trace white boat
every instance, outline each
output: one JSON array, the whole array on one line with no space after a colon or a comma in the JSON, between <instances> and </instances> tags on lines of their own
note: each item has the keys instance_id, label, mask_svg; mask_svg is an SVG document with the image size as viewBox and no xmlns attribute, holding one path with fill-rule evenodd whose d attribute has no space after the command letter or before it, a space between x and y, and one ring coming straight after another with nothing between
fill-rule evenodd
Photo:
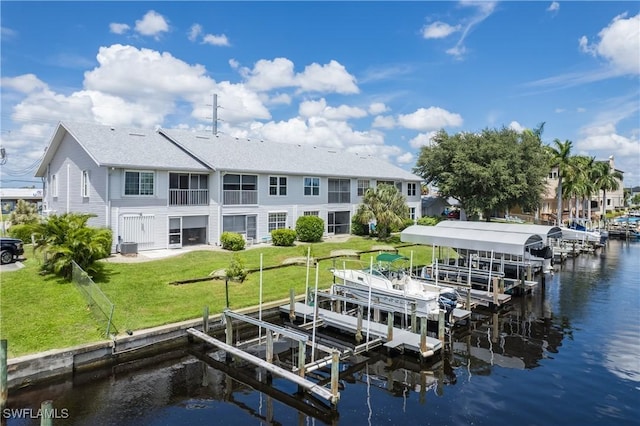
<instances>
[{"instance_id":1,"label":"white boat","mask_svg":"<svg viewBox=\"0 0 640 426\"><path fill-rule=\"evenodd\" d=\"M413 278L402 272L389 272L388 275L376 268L368 268L363 270L355 269L336 269L332 271L335 277L341 280L344 287L348 288L348 292L354 297L362 301L373 302L390 306L397 312L410 313L412 303L416 303L416 315L425 316L431 320L437 320L441 308L447 312L447 316L457 305L457 294L453 288L436 286Z\"/></svg>"}]
</instances>

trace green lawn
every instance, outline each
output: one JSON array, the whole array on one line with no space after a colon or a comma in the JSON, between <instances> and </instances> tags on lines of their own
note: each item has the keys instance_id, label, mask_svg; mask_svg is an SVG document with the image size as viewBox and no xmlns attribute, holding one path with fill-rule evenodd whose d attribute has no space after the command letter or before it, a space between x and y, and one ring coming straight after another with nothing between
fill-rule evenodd
<instances>
[{"instance_id":1,"label":"green lawn","mask_svg":"<svg viewBox=\"0 0 640 426\"><path fill-rule=\"evenodd\" d=\"M200 317L204 306L208 305L211 314L222 312L225 306L225 283L219 279L172 286L172 282L208 276L211 272L228 266L233 255L231 252L203 250L190 252L174 257L154 261L135 263L103 263L103 274L93 279L115 305L114 322L120 335L126 331L146 328ZM104 324L93 316L83 297L73 284L58 278L39 275L39 262L27 245L27 259L22 270L0 273L0 338L8 340L9 357L103 340ZM288 298L290 288L294 288L297 295L304 294L307 271L305 266L291 266L263 271L263 302ZM291 247L266 247L237 252L247 268L259 268L261 253L264 267L281 264L286 258L306 256L306 246ZM256 305L259 301L260 273L251 273L243 283L229 282L229 298L232 309ZM317 243L312 245L312 256L321 257L329 255L332 250L348 249L366 251L381 243L373 239L353 237L345 243ZM414 264L423 264L431 260L431 247L412 246L400 248L400 253L409 257L413 251ZM319 266L319 288L328 288L332 281L330 269L334 264L334 260L323 260ZM363 254L361 263L346 259L347 267L368 266L372 254ZM311 268L309 275L309 287L315 286L315 268ZM336 266L341 267L343 260L338 260Z\"/></svg>"}]
</instances>

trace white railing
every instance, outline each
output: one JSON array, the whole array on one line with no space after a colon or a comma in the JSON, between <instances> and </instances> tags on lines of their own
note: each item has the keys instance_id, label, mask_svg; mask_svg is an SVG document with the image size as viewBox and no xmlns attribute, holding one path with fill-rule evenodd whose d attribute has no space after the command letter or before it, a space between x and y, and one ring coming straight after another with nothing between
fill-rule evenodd
<instances>
[{"instance_id":1,"label":"white railing","mask_svg":"<svg viewBox=\"0 0 640 426\"><path fill-rule=\"evenodd\" d=\"M258 195L258 191L254 190L223 190L223 205L253 205L257 204Z\"/></svg>"},{"instance_id":2,"label":"white railing","mask_svg":"<svg viewBox=\"0 0 640 426\"><path fill-rule=\"evenodd\" d=\"M209 205L209 193L208 189L169 189L169 205L181 205L179 206L188 205Z\"/></svg>"}]
</instances>

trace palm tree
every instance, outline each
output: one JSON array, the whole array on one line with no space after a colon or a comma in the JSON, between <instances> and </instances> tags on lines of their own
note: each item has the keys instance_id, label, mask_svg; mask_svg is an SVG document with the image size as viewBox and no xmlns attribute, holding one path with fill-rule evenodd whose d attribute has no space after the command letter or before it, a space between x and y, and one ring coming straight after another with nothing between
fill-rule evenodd
<instances>
[{"instance_id":1,"label":"palm tree","mask_svg":"<svg viewBox=\"0 0 640 426\"><path fill-rule=\"evenodd\" d=\"M622 174L618 171L612 170L608 162L603 161L598 163L597 164L595 185L597 189L603 191L602 214L602 218L604 219L606 215L606 191L614 191L619 189L619 183L623 178Z\"/></svg>"},{"instance_id":2,"label":"palm tree","mask_svg":"<svg viewBox=\"0 0 640 426\"><path fill-rule=\"evenodd\" d=\"M112 231L105 228L94 228L87 226L87 221L94 215L66 213L61 215L52 215L45 220L33 226L32 230L35 237L34 249L45 253L45 260L42 266L42 270L48 273L53 273L70 279L72 271L72 261L76 262L81 268L90 273L99 271L95 263L99 259L110 256L112 240Z\"/></svg>"},{"instance_id":3,"label":"palm tree","mask_svg":"<svg viewBox=\"0 0 640 426\"><path fill-rule=\"evenodd\" d=\"M362 203L359 207L356 216L361 223L366 224L373 220L376 220L376 228L380 239L388 238L392 226L401 226L404 219L408 217L408 210L405 197L393 185L381 184L375 188L369 188L365 193L363 197Z\"/></svg>"},{"instance_id":4,"label":"palm tree","mask_svg":"<svg viewBox=\"0 0 640 426\"><path fill-rule=\"evenodd\" d=\"M549 151L551 156L550 161L552 167L557 167L558 171L557 204L557 223L559 226L562 222L562 214L563 210L562 208L563 192L562 183L565 172L565 168L567 168L571 157L572 141L568 140L562 142L558 139L554 140L555 147L549 147Z\"/></svg>"}]
</instances>

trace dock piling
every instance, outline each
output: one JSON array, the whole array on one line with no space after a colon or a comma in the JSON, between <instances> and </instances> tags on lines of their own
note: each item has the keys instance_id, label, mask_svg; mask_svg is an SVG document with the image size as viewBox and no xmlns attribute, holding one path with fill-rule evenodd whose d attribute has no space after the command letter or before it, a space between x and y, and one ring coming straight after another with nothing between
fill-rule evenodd
<instances>
[{"instance_id":1,"label":"dock piling","mask_svg":"<svg viewBox=\"0 0 640 426\"><path fill-rule=\"evenodd\" d=\"M442 343L444 347L445 333L445 311L442 309L439 310L438 321L438 338Z\"/></svg>"},{"instance_id":2,"label":"dock piling","mask_svg":"<svg viewBox=\"0 0 640 426\"><path fill-rule=\"evenodd\" d=\"M387 323L388 327L387 334L387 341L389 341L389 342L393 340L394 317L393 312L389 312L387 318Z\"/></svg>"},{"instance_id":3,"label":"dock piling","mask_svg":"<svg viewBox=\"0 0 640 426\"><path fill-rule=\"evenodd\" d=\"M332 393L331 402L334 405L336 405L339 399L338 385L339 379L339 368L340 352L334 349L332 352L331 377L331 395Z\"/></svg>"},{"instance_id":4,"label":"dock piling","mask_svg":"<svg viewBox=\"0 0 640 426\"><path fill-rule=\"evenodd\" d=\"M427 352L426 336L427 330L427 321L426 317L420 317L420 350L421 354L423 354Z\"/></svg>"},{"instance_id":5,"label":"dock piling","mask_svg":"<svg viewBox=\"0 0 640 426\"><path fill-rule=\"evenodd\" d=\"M411 329L413 333L417 333L417 306L416 302L412 302L411 305Z\"/></svg>"},{"instance_id":6,"label":"dock piling","mask_svg":"<svg viewBox=\"0 0 640 426\"><path fill-rule=\"evenodd\" d=\"M363 338L362 334L363 312L363 308L360 304L357 309L357 324L355 337L357 344L361 342Z\"/></svg>"},{"instance_id":7,"label":"dock piling","mask_svg":"<svg viewBox=\"0 0 640 426\"><path fill-rule=\"evenodd\" d=\"M41 403L41 417L40 426L52 426L53 420L53 405L52 400L46 400Z\"/></svg>"},{"instance_id":8,"label":"dock piling","mask_svg":"<svg viewBox=\"0 0 640 426\"><path fill-rule=\"evenodd\" d=\"M209 307L208 305L204 307L203 312L203 332L208 334L209 330Z\"/></svg>"},{"instance_id":9,"label":"dock piling","mask_svg":"<svg viewBox=\"0 0 640 426\"><path fill-rule=\"evenodd\" d=\"M295 291L292 287L290 290L290 302L289 304L290 308L289 315L290 321L294 321L296 317L295 312ZM317 304L317 302L314 298L314 304Z\"/></svg>"},{"instance_id":10,"label":"dock piling","mask_svg":"<svg viewBox=\"0 0 640 426\"><path fill-rule=\"evenodd\" d=\"M273 332L267 328L266 333L266 360L269 364L273 362Z\"/></svg>"}]
</instances>

